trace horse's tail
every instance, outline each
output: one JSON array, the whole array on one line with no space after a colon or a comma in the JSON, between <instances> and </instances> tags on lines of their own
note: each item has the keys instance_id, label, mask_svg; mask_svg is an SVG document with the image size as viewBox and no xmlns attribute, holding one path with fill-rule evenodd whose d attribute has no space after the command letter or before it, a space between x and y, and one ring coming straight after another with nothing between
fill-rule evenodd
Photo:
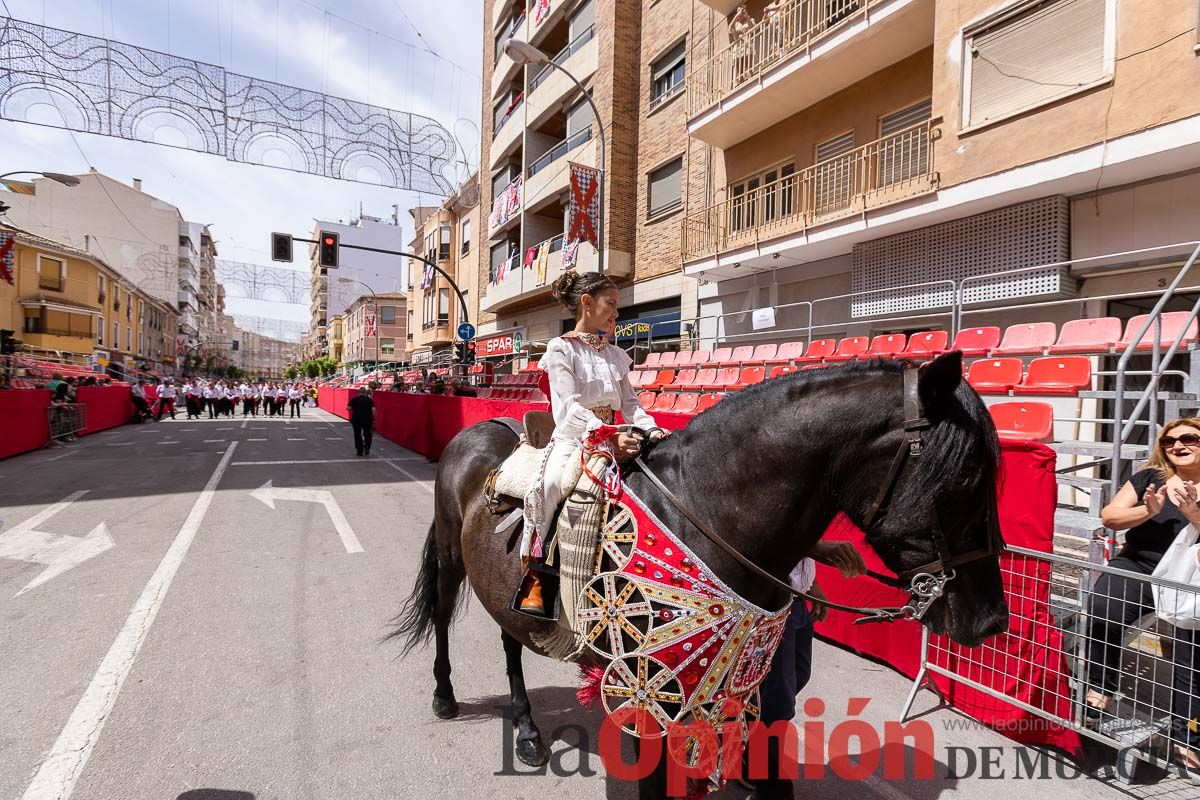
<instances>
[{"instance_id":1,"label":"horse's tail","mask_svg":"<svg viewBox=\"0 0 1200 800\"><path fill-rule=\"evenodd\" d=\"M432 636L434 611L439 601L438 583L439 579L439 563L436 545L436 522L431 522L429 532L423 550L419 572L412 591L401 611L392 621L393 629L384 639L400 638L406 640L400 657L405 656L419 644L427 643Z\"/></svg>"}]
</instances>

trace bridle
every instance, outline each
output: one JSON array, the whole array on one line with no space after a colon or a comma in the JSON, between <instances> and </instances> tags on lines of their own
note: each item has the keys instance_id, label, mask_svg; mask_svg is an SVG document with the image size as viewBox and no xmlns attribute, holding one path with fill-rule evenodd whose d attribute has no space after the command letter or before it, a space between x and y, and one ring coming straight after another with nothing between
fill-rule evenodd
<instances>
[{"instance_id":1,"label":"bridle","mask_svg":"<svg viewBox=\"0 0 1200 800\"><path fill-rule=\"evenodd\" d=\"M987 521L988 543L983 547L957 554L952 553L945 538L936 504L933 509L932 538L934 557L931 561L900 573L896 579L871 571L867 573L883 583L905 589L909 595L907 602L900 607L858 607L839 604L795 589L750 560L699 520L638 456L635 461L643 473L678 511L708 539L750 571L792 595L838 610L860 615L855 624L894 621L900 619L921 620L935 601L944 594L945 586L957 576L956 567L998 555L1003 545L989 504ZM918 369L907 364L903 372L903 439L889 467L887 474L869 508L861 528L866 534L879 518L887 513L889 501L907 461L917 462L924 453L923 435L932 428L919 397Z\"/></svg>"}]
</instances>

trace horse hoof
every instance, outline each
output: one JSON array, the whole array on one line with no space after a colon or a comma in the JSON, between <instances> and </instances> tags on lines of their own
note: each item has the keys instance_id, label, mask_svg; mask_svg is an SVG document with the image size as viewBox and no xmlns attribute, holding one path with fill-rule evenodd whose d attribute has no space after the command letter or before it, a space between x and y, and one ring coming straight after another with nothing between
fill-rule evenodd
<instances>
[{"instance_id":1,"label":"horse hoof","mask_svg":"<svg viewBox=\"0 0 1200 800\"><path fill-rule=\"evenodd\" d=\"M549 759L549 752L542 742L540 738L519 740L516 745L516 756L524 764L531 767L539 767L545 765Z\"/></svg>"},{"instance_id":2,"label":"horse hoof","mask_svg":"<svg viewBox=\"0 0 1200 800\"><path fill-rule=\"evenodd\" d=\"M456 701L453 697L447 698L440 697L435 695L433 699L432 706L435 715L441 719L452 719L458 716L459 712L459 707Z\"/></svg>"}]
</instances>

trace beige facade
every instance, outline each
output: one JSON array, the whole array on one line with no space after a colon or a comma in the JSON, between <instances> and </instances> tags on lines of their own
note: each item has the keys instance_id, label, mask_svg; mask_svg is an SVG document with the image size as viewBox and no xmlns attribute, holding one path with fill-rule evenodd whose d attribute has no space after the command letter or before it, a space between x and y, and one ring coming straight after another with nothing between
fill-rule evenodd
<instances>
[{"instance_id":1,"label":"beige facade","mask_svg":"<svg viewBox=\"0 0 1200 800\"><path fill-rule=\"evenodd\" d=\"M363 295L352 301L341 316L342 334L342 364L356 364L407 361L407 300L404 292L382 292L375 295Z\"/></svg>"}]
</instances>

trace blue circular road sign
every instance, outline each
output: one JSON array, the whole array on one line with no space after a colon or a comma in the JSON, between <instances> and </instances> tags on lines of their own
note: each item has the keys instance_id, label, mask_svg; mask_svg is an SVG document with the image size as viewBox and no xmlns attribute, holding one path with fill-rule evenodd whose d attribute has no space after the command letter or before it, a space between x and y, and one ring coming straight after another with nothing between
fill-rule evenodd
<instances>
[{"instance_id":1,"label":"blue circular road sign","mask_svg":"<svg viewBox=\"0 0 1200 800\"><path fill-rule=\"evenodd\" d=\"M476 334L475 326L467 322L462 322L457 329L457 333L459 338L464 341L470 341L474 339Z\"/></svg>"}]
</instances>

